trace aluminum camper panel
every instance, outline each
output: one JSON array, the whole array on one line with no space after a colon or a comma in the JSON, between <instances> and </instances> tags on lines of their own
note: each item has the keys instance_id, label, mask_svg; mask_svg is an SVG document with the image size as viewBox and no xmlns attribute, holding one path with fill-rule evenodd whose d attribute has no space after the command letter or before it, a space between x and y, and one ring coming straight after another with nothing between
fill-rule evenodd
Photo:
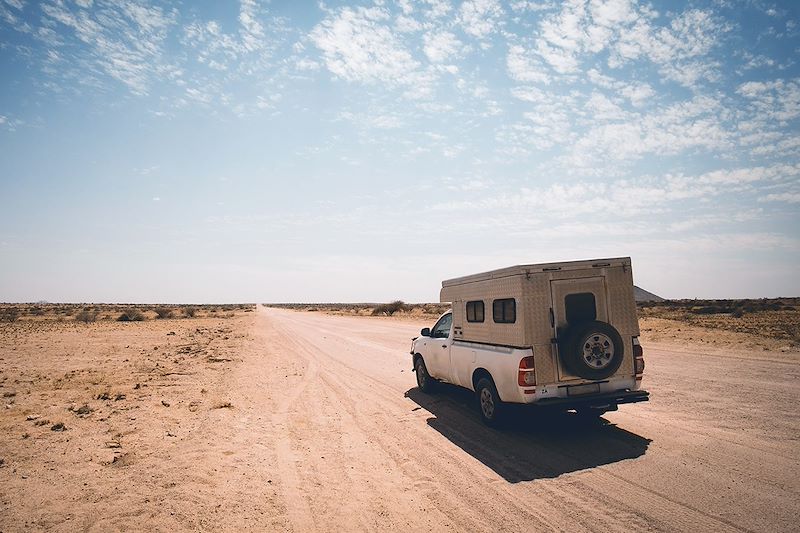
<instances>
[{"instance_id":1,"label":"aluminum camper panel","mask_svg":"<svg viewBox=\"0 0 800 533\"><path fill-rule=\"evenodd\" d=\"M440 293L440 302L449 302L454 306L454 321L457 315L460 321L454 323L454 330L457 325L461 328L461 334L454 334L455 339L468 341L519 347L526 345L525 330L524 326L525 320L526 307L523 296L520 276L511 276L497 279L490 279L447 287L443 287ZM494 323L493 318L493 300L514 297L516 306L516 321L510 324L502 323ZM467 301L484 301L484 322L467 322L465 315L465 308Z\"/></svg>"},{"instance_id":2,"label":"aluminum camper panel","mask_svg":"<svg viewBox=\"0 0 800 533\"><path fill-rule=\"evenodd\" d=\"M526 275L520 275L523 291L523 299L527 314L525 318L525 336L527 343L533 347L533 351L537 380L541 383L551 383L556 381L556 369L551 346L553 331L550 325L550 314L551 300L549 288L549 284L551 277L550 273L540 272Z\"/></svg>"},{"instance_id":3,"label":"aluminum camper panel","mask_svg":"<svg viewBox=\"0 0 800 533\"><path fill-rule=\"evenodd\" d=\"M629 265L626 267L606 268L606 283L608 288L610 321L623 337L631 337L640 335L636 304L634 295L632 271Z\"/></svg>"},{"instance_id":4,"label":"aluminum camper panel","mask_svg":"<svg viewBox=\"0 0 800 533\"><path fill-rule=\"evenodd\" d=\"M519 265L456 278L449 279L442 282L442 287L449 287L465 283L469 283L518 275L530 275L542 272L568 272L574 270L621 266L625 265L630 266L631 262L630 257L621 257L619 258L611 258L573 261L552 263L546 263Z\"/></svg>"}]
</instances>

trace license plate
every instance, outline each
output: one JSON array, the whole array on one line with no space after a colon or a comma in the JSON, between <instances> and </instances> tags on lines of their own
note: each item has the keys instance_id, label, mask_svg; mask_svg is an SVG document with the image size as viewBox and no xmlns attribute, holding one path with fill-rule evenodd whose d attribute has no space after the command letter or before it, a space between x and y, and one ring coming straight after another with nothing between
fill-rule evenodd
<instances>
[{"instance_id":1,"label":"license plate","mask_svg":"<svg viewBox=\"0 0 800 533\"><path fill-rule=\"evenodd\" d=\"M595 383L591 383L593 384L588 384L569 387L567 388L567 392L568 396L578 396L600 392L600 385Z\"/></svg>"}]
</instances>

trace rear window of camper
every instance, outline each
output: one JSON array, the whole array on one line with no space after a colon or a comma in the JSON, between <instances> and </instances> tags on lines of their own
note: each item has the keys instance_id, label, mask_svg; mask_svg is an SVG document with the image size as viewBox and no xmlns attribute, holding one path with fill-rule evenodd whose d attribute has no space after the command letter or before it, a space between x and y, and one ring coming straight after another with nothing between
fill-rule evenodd
<instances>
[{"instance_id":1,"label":"rear window of camper","mask_svg":"<svg viewBox=\"0 0 800 533\"><path fill-rule=\"evenodd\" d=\"M493 318L495 323L514 323L516 320L516 303L514 298L507 298L505 299L498 299L493 301Z\"/></svg>"},{"instance_id":2,"label":"rear window of camper","mask_svg":"<svg viewBox=\"0 0 800 533\"><path fill-rule=\"evenodd\" d=\"M589 321L596 320L597 317L595 297L593 293L576 293L565 296L566 318L568 324L573 325Z\"/></svg>"},{"instance_id":3,"label":"rear window of camper","mask_svg":"<svg viewBox=\"0 0 800 533\"><path fill-rule=\"evenodd\" d=\"M484 322L484 301L468 301L466 304L466 316L468 322Z\"/></svg>"}]
</instances>

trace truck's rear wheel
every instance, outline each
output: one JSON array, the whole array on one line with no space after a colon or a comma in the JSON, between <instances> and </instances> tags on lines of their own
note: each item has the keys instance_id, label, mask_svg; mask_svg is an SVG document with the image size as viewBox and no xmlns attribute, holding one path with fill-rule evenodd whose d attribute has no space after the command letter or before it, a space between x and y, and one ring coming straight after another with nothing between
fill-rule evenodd
<instances>
[{"instance_id":1,"label":"truck's rear wheel","mask_svg":"<svg viewBox=\"0 0 800 533\"><path fill-rule=\"evenodd\" d=\"M500 399L495 386L491 380L484 377L478 381L476 389L479 411L483 422L487 425L493 427L500 425L504 411L503 403Z\"/></svg>"},{"instance_id":2,"label":"truck's rear wheel","mask_svg":"<svg viewBox=\"0 0 800 533\"><path fill-rule=\"evenodd\" d=\"M434 391L437 383L429 374L425 365L423 358L421 356L417 358L415 365L416 378L419 389L426 393L430 393Z\"/></svg>"}]
</instances>

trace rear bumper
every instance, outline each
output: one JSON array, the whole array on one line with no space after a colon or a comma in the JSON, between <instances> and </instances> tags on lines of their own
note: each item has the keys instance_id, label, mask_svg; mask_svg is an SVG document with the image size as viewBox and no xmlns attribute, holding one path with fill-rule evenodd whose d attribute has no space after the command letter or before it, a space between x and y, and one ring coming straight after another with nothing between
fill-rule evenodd
<instances>
[{"instance_id":1,"label":"rear bumper","mask_svg":"<svg viewBox=\"0 0 800 533\"><path fill-rule=\"evenodd\" d=\"M582 409L615 410L617 405L623 404L649 401L649 392L640 390L620 390L613 392L576 397L556 398L543 398L535 402L528 404L529 407L543 409Z\"/></svg>"}]
</instances>

